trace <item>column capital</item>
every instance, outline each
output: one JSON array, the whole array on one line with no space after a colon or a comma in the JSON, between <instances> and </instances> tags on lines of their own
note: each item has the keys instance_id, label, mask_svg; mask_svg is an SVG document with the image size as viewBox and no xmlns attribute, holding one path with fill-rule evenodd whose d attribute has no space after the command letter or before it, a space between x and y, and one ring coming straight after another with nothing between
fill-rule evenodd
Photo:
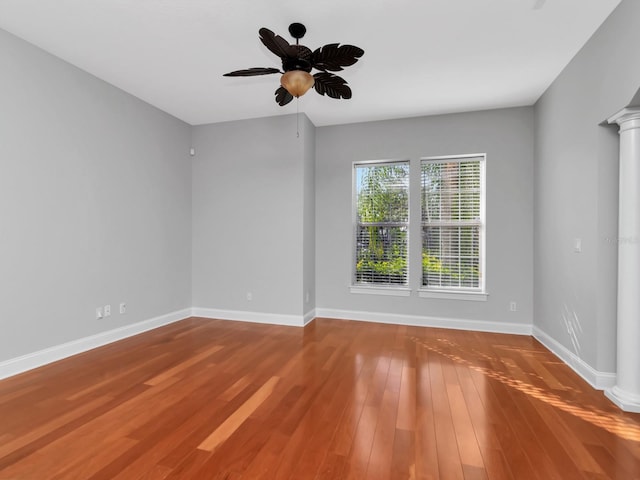
<instances>
[{"instance_id":1,"label":"column capital","mask_svg":"<svg viewBox=\"0 0 640 480\"><path fill-rule=\"evenodd\" d=\"M622 109L610 117L607 121L610 125L615 123L621 126L626 123L634 120L640 123L640 107L636 106L637 107L626 107Z\"/></svg>"}]
</instances>

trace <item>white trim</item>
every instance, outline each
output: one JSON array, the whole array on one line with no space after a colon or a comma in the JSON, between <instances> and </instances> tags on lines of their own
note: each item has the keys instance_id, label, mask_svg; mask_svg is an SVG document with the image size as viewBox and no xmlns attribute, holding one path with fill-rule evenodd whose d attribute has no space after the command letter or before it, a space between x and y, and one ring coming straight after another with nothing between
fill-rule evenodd
<instances>
[{"instance_id":1,"label":"white trim","mask_svg":"<svg viewBox=\"0 0 640 480\"><path fill-rule=\"evenodd\" d=\"M317 310L313 309L304 314L303 321L303 322L305 326L310 323L315 319L316 315L316 311Z\"/></svg>"},{"instance_id":2,"label":"white trim","mask_svg":"<svg viewBox=\"0 0 640 480\"><path fill-rule=\"evenodd\" d=\"M406 297L410 296L411 292L411 288L395 287L368 286L353 285L349 287L350 289L350 293L357 294L363 294L382 295L393 296Z\"/></svg>"},{"instance_id":3,"label":"white trim","mask_svg":"<svg viewBox=\"0 0 640 480\"><path fill-rule=\"evenodd\" d=\"M410 274L410 259L409 255L411 215L411 158L399 158L397 159L387 159L352 161L352 193L351 206L352 228L351 249L351 281L355 283L357 274L356 270L357 248L358 216L357 199L357 176L356 169L360 166L377 166L406 165L408 168L407 193L407 205L408 209L406 222L379 222L382 223L395 223L404 224L407 230L406 273L407 280ZM351 293L372 293L374 292L353 291ZM409 296L410 292L405 295L401 294L396 296ZM353 284L352 288L359 288ZM387 295L393 295L388 292ZM383 295L386 293L379 293Z\"/></svg>"},{"instance_id":4,"label":"white trim","mask_svg":"<svg viewBox=\"0 0 640 480\"><path fill-rule=\"evenodd\" d=\"M451 300L480 301L487 301L488 297L488 293L482 292L461 291L443 290L433 290L419 289L418 294L420 298L448 299Z\"/></svg>"},{"instance_id":5,"label":"white trim","mask_svg":"<svg viewBox=\"0 0 640 480\"><path fill-rule=\"evenodd\" d=\"M319 318L329 318L350 320L403 325L475 331L524 335L532 335L532 326L529 324L521 324L502 322L461 319L385 313L316 308L316 316Z\"/></svg>"},{"instance_id":6,"label":"white trim","mask_svg":"<svg viewBox=\"0 0 640 480\"><path fill-rule=\"evenodd\" d=\"M403 325L523 335L531 335L571 368L594 388L600 390L606 390L609 398L616 397L614 388L616 381L616 373L597 371L576 355L536 326L513 323L385 313L319 308L313 309L302 315L293 315L253 312L200 308L192 308L173 312L150 319L69 342L0 362L0 380L74 355L188 318L192 316L207 318L302 327L310 323L317 317Z\"/></svg>"},{"instance_id":7,"label":"white trim","mask_svg":"<svg viewBox=\"0 0 640 480\"><path fill-rule=\"evenodd\" d=\"M6 378L83 352L139 334L166 325L182 320L191 316L191 309L184 309L136 323L100 333L51 347L18 357L0 362L0 379Z\"/></svg>"},{"instance_id":8,"label":"white trim","mask_svg":"<svg viewBox=\"0 0 640 480\"><path fill-rule=\"evenodd\" d=\"M612 388L604 390L605 396L608 398L622 410L627 412L640 413L640 396L632 394L621 389L617 385Z\"/></svg>"},{"instance_id":9,"label":"white trim","mask_svg":"<svg viewBox=\"0 0 640 480\"><path fill-rule=\"evenodd\" d=\"M450 163L459 163L477 160L480 170L479 174L480 188L480 210L478 219L471 221L462 221L428 222L421 219L421 226L420 230L424 232L424 227L431 225L435 227L442 226L477 226L479 229L479 258L480 262L479 269L480 273L479 278L479 291L484 292L487 284L486 257L486 205L487 201L486 186L486 177L487 153L478 153L476 154L465 154L425 157L420 157L420 175L422 175L422 167L423 163L437 163L441 164ZM425 248L422 244L421 251Z\"/></svg>"},{"instance_id":10,"label":"white trim","mask_svg":"<svg viewBox=\"0 0 640 480\"><path fill-rule=\"evenodd\" d=\"M436 156L430 156L420 157L419 161L431 161L435 163L437 162L439 163L454 162L458 161L459 162L468 161L472 158L482 158L482 160L486 160L486 153L476 153L474 154L467 154Z\"/></svg>"},{"instance_id":11,"label":"white trim","mask_svg":"<svg viewBox=\"0 0 640 480\"><path fill-rule=\"evenodd\" d=\"M259 323L277 325L303 327L307 322L306 320L311 311L304 315L281 314L231 310L227 310L207 308L193 307L191 311L192 316L205 318L237 321Z\"/></svg>"},{"instance_id":12,"label":"white trim","mask_svg":"<svg viewBox=\"0 0 640 480\"><path fill-rule=\"evenodd\" d=\"M548 349L571 368L594 388L598 390L604 390L615 386L616 377L615 373L597 371L575 354L536 326L533 326L533 336Z\"/></svg>"},{"instance_id":13,"label":"white trim","mask_svg":"<svg viewBox=\"0 0 640 480\"><path fill-rule=\"evenodd\" d=\"M640 107L625 107L607 119L607 123L611 124L615 123L621 126L623 122L624 123L630 120L636 120L640 119Z\"/></svg>"},{"instance_id":14,"label":"white trim","mask_svg":"<svg viewBox=\"0 0 640 480\"><path fill-rule=\"evenodd\" d=\"M360 160L356 160L352 162L352 169L359 165L363 165L367 166L370 165L379 166L383 166L392 165L400 163L406 163L410 162L411 158L402 157L397 158L383 159Z\"/></svg>"}]
</instances>

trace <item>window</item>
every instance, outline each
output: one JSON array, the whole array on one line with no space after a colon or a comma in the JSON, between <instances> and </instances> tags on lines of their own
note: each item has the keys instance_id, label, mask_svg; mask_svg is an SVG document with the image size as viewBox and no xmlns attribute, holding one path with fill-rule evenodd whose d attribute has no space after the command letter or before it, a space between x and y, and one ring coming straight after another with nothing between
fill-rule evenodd
<instances>
[{"instance_id":1,"label":"window","mask_svg":"<svg viewBox=\"0 0 640 480\"><path fill-rule=\"evenodd\" d=\"M429 158L421 159L422 281L422 287L426 289L469 291L484 292L483 266L484 228L484 155Z\"/></svg>"},{"instance_id":2,"label":"window","mask_svg":"<svg viewBox=\"0 0 640 480\"><path fill-rule=\"evenodd\" d=\"M408 282L408 270L407 265L408 253L409 201L409 161L399 162L372 162L355 164L354 169L355 236L356 244L355 249L354 284L361 286L406 286Z\"/></svg>"},{"instance_id":3,"label":"window","mask_svg":"<svg viewBox=\"0 0 640 480\"><path fill-rule=\"evenodd\" d=\"M403 296L410 296L412 286L420 297L486 301L484 265L485 233L485 154L474 154L416 159L412 169L409 160L354 162L353 191L354 245L352 293L370 293ZM413 231L413 247L422 251L412 253L409 261L409 238ZM410 203L421 212L410 221ZM411 278L417 285L410 285L409 270L417 273ZM420 188L409 190L410 183Z\"/></svg>"}]
</instances>

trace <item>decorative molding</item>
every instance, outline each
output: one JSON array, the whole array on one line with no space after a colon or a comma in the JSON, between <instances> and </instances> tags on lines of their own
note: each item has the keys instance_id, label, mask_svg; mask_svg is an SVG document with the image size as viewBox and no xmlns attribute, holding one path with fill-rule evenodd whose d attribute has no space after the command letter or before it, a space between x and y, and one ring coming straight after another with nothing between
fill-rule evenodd
<instances>
[{"instance_id":1,"label":"decorative molding","mask_svg":"<svg viewBox=\"0 0 640 480\"><path fill-rule=\"evenodd\" d=\"M18 357L0 362L0 379L6 378L86 351L118 341L190 317L191 309L185 309L100 333L51 347Z\"/></svg>"},{"instance_id":2,"label":"decorative molding","mask_svg":"<svg viewBox=\"0 0 640 480\"><path fill-rule=\"evenodd\" d=\"M621 126L624 123L634 120L640 120L640 107L625 107L607 119L607 123L611 124L615 123Z\"/></svg>"},{"instance_id":3,"label":"decorative molding","mask_svg":"<svg viewBox=\"0 0 640 480\"><path fill-rule=\"evenodd\" d=\"M360 321L416 326L441 328L498 333L502 333L522 335L532 335L532 326L528 324L521 324L511 323L437 317L406 315L396 314L332 309L320 308L316 308L316 316L319 317Z\"/></svg>"},{"instance_id":4,"label":"decorative molding","mask_svg":"<svg viewBox=\"0 0 640 480\"><path fill-rule=\"evenodd\" d=\"M614 386L616 381L616 374L608 372L601 372L594 369L582 359L536 326L533 326L533 336L556 356L569 366L595 389L602 390L608 389Z\"/></svg>"},{"instance_id":5,"label":"decorative molding","mask_svg":"<svg viewBox=\"0 0 640 480\"><path fill-rule=\"evenodd\" d=\"M208 308L192 307L191 312L192 316L212 319L231 320L235 321L259 323L289 326L303 327L307 323L307 317L311 312L304 315L281 314L243 311L215 309Z\"/></svg>"}]
</instances>

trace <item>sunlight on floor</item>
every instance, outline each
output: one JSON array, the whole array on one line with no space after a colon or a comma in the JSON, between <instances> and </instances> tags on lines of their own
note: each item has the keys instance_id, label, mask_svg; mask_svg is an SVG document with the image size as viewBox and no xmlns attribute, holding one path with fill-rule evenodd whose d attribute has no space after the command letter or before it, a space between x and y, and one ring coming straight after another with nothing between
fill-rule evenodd
<instances>
[{"instance_id":1,"label":"sunlight on floor","mask_svg":"<svg viewBox=\"0 0 640 480\"><path fill-rule=\"evenodd\" d=\"M508 386L557 408L561 410L628 440L640 442L640 426L617 415L601 411L596 408L570 403L554 394L523 381L512 378L498 371L477 365L453 353L449 353L439 346L424 341L416 337L411 337L412 341L429 351L435 353L483 374ZM460 350L462 347L448 340L439 339L440 342L452 348Z\"/></svg>"}]
</instances>

